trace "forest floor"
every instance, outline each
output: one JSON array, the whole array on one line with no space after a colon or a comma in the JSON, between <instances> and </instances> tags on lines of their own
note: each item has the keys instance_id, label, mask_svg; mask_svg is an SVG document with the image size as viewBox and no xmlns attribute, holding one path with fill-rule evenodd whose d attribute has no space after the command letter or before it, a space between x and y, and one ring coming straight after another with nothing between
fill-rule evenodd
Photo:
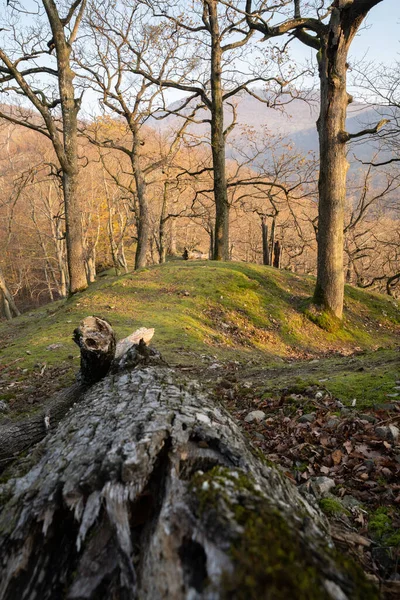
<instances>
[{"instance_id":1,"label":"forest floor","mask_svg":"<svg viewBox=\"0 0 400 600\"><path fill-rule=\"evenodd\" d=\"M72 331L83 317L93 314L109 319L120 339L142 326L155 328L154 344L170 365L189 377L198 379L237 418L257 452L276 463L328 517L335 542L354 556L366 571L381 587L385 598L399 597L400 589L400 312L395 300L346 285L345 315L342 327L336 328L308 308L314 280L271 268L247 264L173 261L161 267L153 267L119 277L106 273L86 292L27 313L9 323L0 323L0 422L20 418L37 410L53 394L71 383L79 367L79 351L71 339Z\"/></svg>"}]
</instances>

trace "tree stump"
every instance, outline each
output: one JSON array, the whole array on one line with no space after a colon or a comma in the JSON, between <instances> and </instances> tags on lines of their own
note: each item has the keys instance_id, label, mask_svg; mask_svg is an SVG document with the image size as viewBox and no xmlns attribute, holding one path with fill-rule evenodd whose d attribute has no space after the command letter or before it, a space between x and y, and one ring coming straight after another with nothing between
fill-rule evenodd
<instances>
[{"instance_id":1,"label":"tree stump","mask_svg":"<svg viewBox=\"0 0 400 600\"><path fill-rule=\"evenodd\" d=\"M289 479L253 451L230 415L206 395L195 382L183 380L181 375L166 367L158 354L141 343L133 346L112 365L110 374L90 387L60 423L57 429L40 442L27 462L25 474L0 485L2 508L0 519L0 600L41 600L216 599L220 598L334 600L378 597L359 571L336 553L331 542L325 518L301 496Z\"/></svg>"},{"instance_id":2,"label":"tree stump","mask_svg":"<svg viewBox=\"0 0 400 600\"><path fill-rule=\"evenodd\" d=\"M84 392L90 385L103 377L109 370L116 353L116 345L115 336L111 326L105 319L90 316L83 320L73 333L73 339L80 348L81 360L81 368L77 376L77 382L53 397L45 407L32 416L16 422L11 420L0 426L0 471L21 453L45 437L48 430L56 427L58 423L75 402L79 400ZM127 349L132 345L128 340ZM147 330L142 329L144 337Z\"/></svg>"}]
</instances>

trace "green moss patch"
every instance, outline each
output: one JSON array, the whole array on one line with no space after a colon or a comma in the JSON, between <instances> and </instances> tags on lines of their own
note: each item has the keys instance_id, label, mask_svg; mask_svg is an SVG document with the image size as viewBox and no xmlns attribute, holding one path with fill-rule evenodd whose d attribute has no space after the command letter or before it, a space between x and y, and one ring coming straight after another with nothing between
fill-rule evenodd
<instances>
[{"instance_id":1,"label":"green moss patch","mask_svg":"<svg viewBox=\"0 0 400 600\"><path fill-rule=\"evenodd\" d=\"M333 314L326 310L320 309L314 305L309 305L305 312L306 317L320 328L325 331L331 333L337 333L342 326L342 321Z\"/></svg>"},{"instance_id":2,"label":"green moss patch","mask_svg":"<svg viewBox=\"0 0 400 600\"><path fill-rule=\"evenodd\" d=\"M345 514L349 514L349 513L338 499L326 497L320 500L319 505L322 511L329 516L337 516Z\"/></svg>"},{"instance_id":3,"label":"green moss patch","mask_svg":"<svg viewBox=\"0 0 400 600\"><path fill-rule=\"evenodd\" d=\"M303 314L316 280L265 266L241 263L174 261L164 265L152 267L117 277L110 274L100 278L85 291L77 294L65 301L59 301L23 315L9 323L0 323L0 370L3 380L0 393L10 404L11 410L21 413L33 410L36 404L59 388L70 384L79 367L79 351L72 341L72 331L86 315L96 314L109 320L120 339L141 326L155 328L154 343L171 365L196 366L202 375L213 362L227 363L236 361L244 372L246 365L258 364L264 369L275 364L282 369L281 388L294 383L291 374L304 380L329 379L328 389L346 400L359 399L357 389L367 389L367 403L375 402L374 388L378 387L376 400L392 390L395 373L387 373L387 382L366 382L365 373L357 380L357 371L345 381L341 377L336 381L330 369L331 359L313 375L316 368L303 361L298 368L285 362L325 356L330 353L350 354L356 350L374 350L378 347L392 348L398 344L400 325L399 311L391 299L347 286L344 320L339 330L333 331L331 327L322 328ZM47 377L52 385L32 397L33 405L19 406L15 398L29 398L31 388ZM60 377L51 372L52 367L60 369ZM345 368L346 359L342 359L342 372ZM56 350L50 348L53 344L60 344ZM267 379L264 373L263 382L266 387ZM8 386L17 381L15 388Z\"/></svg>"},{"instance_id":4,"label":"green moss patch","mask_svg":"<svg viewBox=\"0 0 400 600\"><path fill-rule=\"evenodd\" d=\"M229 515L229 527L231 542L229 553L234 566L233 572L224 574L223 579L224 597L229 598L234 597L240 600L261 599L285 600L290 597L300 600L321 600L332 598L325 587L328 577L321 572L320 566L314 563L312 553L306 551L305 545L294 524L286 521L258 490L250 477L239 470L232 471L221 467L216 467L207 473L196 473L192 480L191 489L197 500L197 509L208 530L212 522L216 532L225 525L217 520L223 515ZM367 582L364 575L349 559L345 569L349 574L349 581L357 579L357 591L351 597L364 600L378 597L374 590ZM326 549L327 555L331 557L332 564L338 564L338 559L333 551ZM232 525L232 519L236 525Z\"/></svg>"},{"instance_id":5,"label":"green moss patch","mask_svg":"<svg viewBox=\"0 0 400 600\"><path fill-rule=\"evenodd\" d=\"M396 508L380 507L369 517L368 529L371 535L384 546L390 546L400 547L400 529L394 526L394 518L397 517L397 522L399 522L400 514L396 514Z\"/></svg>"}]
</instances>

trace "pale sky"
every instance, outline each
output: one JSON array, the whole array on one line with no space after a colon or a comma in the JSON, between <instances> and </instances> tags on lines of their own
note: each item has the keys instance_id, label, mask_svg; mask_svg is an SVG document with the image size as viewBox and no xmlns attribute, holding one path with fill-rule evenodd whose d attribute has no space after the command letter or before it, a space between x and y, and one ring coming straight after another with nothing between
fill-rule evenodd
<instances>
[{"instance_id":1,"label":"pale sky","mask_svg":"<svg viewBox=\"0 0 400 600\"><path fill-rule=\"evenodd\" d=\"M372 9L367 20L369 28L360 32L354 41L351 53L357 56L362 56L368 51L368 58L373 59L379 62L389 63L397 58L400 59L400 0L385 0Z\"/></svg>"},{"instance_id":2,"label":"pale sky","mask_svg":"<svg viewBox=\"0 0 400 600\"><path fill-rule=\"evenodd\" d=\"M367 25L362 27L352 44L349 57L358 60L367 55L367 60L389 64L395 60L400 58L400 0L384 0L371 10L365 22ZM314 51L308 50L304 45L300 44L296 47L296 56L300 54L305 58L309 58Z\"/></svg>"}]
</instances>

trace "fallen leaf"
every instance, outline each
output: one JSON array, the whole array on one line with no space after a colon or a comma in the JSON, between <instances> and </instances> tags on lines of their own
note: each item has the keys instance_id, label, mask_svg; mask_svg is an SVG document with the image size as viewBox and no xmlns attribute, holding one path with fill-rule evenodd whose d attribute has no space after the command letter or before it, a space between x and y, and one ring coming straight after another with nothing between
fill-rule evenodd
<instances>
[{"instance_id":1,"label":"fallen leaf","mask_svg":"<svg viewBox=\"0 0 400 600\"><path fill-rule=\"evenodd\" d=\"M343 445L349 455L352 452L354 448L352 442L349 440L347 440Z\"/></svg>"},{"instance_id":2,"label":"fallen leaf","mask_svg":"<svg viewBox=\"0 0 400 600\"><path fill-rule=\"evenodd\" d=\"M332 459L335 465L339 465L342 459L342 452L339 450L335 450L332 454Z\"/></svg>"}]
</instances>

